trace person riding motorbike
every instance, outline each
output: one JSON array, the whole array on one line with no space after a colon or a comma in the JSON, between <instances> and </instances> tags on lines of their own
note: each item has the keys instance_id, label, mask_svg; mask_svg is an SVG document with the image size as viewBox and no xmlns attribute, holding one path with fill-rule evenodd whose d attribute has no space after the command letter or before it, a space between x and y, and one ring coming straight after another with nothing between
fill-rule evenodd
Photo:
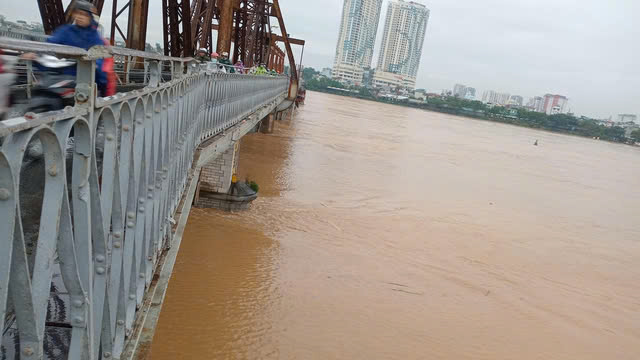
<instances>
[{"instance_id":1,"label":"person riding motorbike","mask_svg":"<svg viewBox=\"0 0 640 360\"><path fill-rule=\"evenodd\" d=\"M203 63L211 61L211 59L209 55L207 53L209 52L204 48L202 48L198 50L197 55L193 58L196 60Z\"/></svg>"},{"instance_id":2,"label":"person riding motorbike","mask_svg":"<svg viewBox=\"0 0 640 360\"><path fill-rule=\"evenodd\" d=\"M227 52L223 52L218 60L218 63L222 65L226 68L227 73L235 73L235 70L229 59L229 53Z\"/></svg>"},{"instance_id":3,"label":"person riding motorbike","mask_svg":"<svg viewBox=\"0 0 640 360\"><path fill-rule=\"evenodd\" d=\"M266 69L265 64L260 64L256 70L255 74L258 75L265 75L267 74L267 70Z\"/></svg>"},{"instance_id":4,"label":"person riding motorbike","mask_svg":"<svg viewBox=\"0 0 640 360\"><path fill-rule=\"evenodd\" d=\"M104 41L97 30L98 25L93 18L93 12L94 6L90 3L83 0L78 0L75 5L72 14L73 24L66 24L59 27L53 33L47 40L48 43L58 44L77 47L87 50L92 47L105 45ZM96 60L96 82L100 95L107 93L107 76L103 69L103 59ZM76 66L70 66L64 70L64 74L76 76ZM28 53L22 56L23 59L32 60L36 58L36 54Z\"/></svg>"},{"instance_id":5,"label":"person riding motorbike","mask_svg":"<svg viewBox=\"0 0 640 360\"><path fill-rule=\"evenodd\" d=\"M234 66L235 71L240 74L244 74L245 70L244 65L242 61L238 60Z\"/></svg>"}]
</instances>

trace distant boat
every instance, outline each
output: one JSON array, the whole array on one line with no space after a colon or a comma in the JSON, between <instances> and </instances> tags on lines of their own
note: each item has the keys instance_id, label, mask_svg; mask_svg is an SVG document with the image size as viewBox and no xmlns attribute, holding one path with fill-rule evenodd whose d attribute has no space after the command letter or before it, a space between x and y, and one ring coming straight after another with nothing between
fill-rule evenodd
<instances>
[{"instance_id":1,"label":"distant boat","mask_svg":"<svg viewBox=\"0 0 640 360\"><path fill-rule=\"evenodd\" d=\"M534 144L534 146L538 146L538 140L536 140Z\"/></svg>"}]
</instances>

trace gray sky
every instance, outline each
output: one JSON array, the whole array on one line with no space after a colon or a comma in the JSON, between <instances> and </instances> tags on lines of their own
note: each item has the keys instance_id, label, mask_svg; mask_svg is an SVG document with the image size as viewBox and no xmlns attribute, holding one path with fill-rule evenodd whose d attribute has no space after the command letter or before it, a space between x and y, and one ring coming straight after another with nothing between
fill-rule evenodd
<instances>
[{"instance_id":1,"label":"gray sky","mask_svg":"<svg viewBox=\"0 0 640 360\"><path fill-rule=\"evenodd\" d=\"M537 0L533 1L511 0L416 0L427 6L431 11L417 85L428 90L438 92L443 89L451 89L456 82L475 87L481 97L482 91L490 89L528 97L548 93L558 93L569 97L571 109L578 114L600 117L606 117L620 113L640 113L640 27L634 19L640 12L640 0ZM280 0L288 32L293 36L307 40L303 64L317 68L332 66L343 0ZM17 7L14 1L0 1L0 13L11 19L39 20L37 0L24 0ZM151 0L149 19L148 43L162 42L161 0ZM388 0L384 1L373 64L377 63L377 52L382 36L382 24ZM110 20L111 0L106 0L102 22L105 26Z\"/></svg>"}]
</instances>

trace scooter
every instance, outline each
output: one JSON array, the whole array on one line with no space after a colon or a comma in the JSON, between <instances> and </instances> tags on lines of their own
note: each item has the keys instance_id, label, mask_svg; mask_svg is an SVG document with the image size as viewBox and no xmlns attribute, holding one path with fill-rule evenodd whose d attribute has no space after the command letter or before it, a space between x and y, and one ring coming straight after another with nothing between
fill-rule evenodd
<instances>
[{"instance_id":1,"label":"scooter","mask_svg":"<svg viewBox=\"0 0 640 360\"><path fill-rule=\"evenodd\" d=\"M7 113L11 104L11 100L10 86L14 83L16 75L13 71L13 57L5 56L0 49L0 120L4 120L7 116Z\"/></svg>"},{"instance_id":2,"label":"scooter","mask_svg":"<svg viewBox=\"0 0 640 360\"><path fill-rule=\"evenodd\" d=\"M38 67L43 70L37 72L37 81L35 85L31 90L31 98L21 100L13 104L11 108L8 112L8 118L21 117L28 113L39 113L51 111L60 110L67 106L73 106L75 93L75 76L64 74L63 72L65 68L75 65L74 61L63 59L59 59L49 55L42 55L35 60L39 65Z\"/></svg>"}]
</instances>

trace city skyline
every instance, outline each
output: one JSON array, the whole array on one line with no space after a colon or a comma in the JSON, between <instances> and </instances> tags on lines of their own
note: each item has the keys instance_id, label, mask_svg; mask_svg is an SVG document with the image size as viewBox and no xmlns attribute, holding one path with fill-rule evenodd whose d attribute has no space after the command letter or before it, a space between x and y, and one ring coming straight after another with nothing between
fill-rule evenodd
<instances>
[{"instance_id":1,"label":"city skyline","mask_svg":"<svg viewBox=\"0 0 640 360\"><path fill-rule=\"evenodd\" d=\"M640 104L636 99L640 98L640 70L633 61L640 58L640 26L634 24L634 14L640 13L640 2L625 0L584 0L577 6L573 0L543 0L527 3L498 0L461 0L454 2L443 0L419 1L432 11L416 86L432 92L448 89L461 82L475 87L480 95L483 90L495 89L529 98L546 94L564 94L570 97L572 111L578 114L604 118L621 113L640 114ZM322 2L297 2L293 0L280 0L288 30L292 36L307 40L303 64L319 69L333 66L343 4L343 0L326 0ZM36 1L23 3L19 8L7 2L0 3L0 12L13 20L41 21ZM162 10L159 2L150 4L147 40L150 44L162 43ZM101 23L109 25L111 0L105 0ZM375 60L379 52L381 40L379 35L373 54ZM388 0L383 0L381 18L385 17ZM301 57L297 49L296 60ZM381 21L378 31L384 26Z\"/></svg>"},{"instance_id":2,"label":"city skyline","mask_svg":"<svg viewBox=\"0 0 640 360\"><path fill-rule=\"evenodd\" d=\"M640 113L640 103L634 100L640 96L640 90L635 84L640 83L640 70L633 65L631 59L640 57L640 46L635 39L640 36L639 27L634 27L632 14L640 12L640 3L618 0L606 2L586 0L575 10L575 2L564 0L543 0L533 3L525 3L491 0L483 1L420 1L432 11L416 87L438 93L443 89L451 89L455 83L462 82L475 87L480 95L485 90L494 89L520 95L526 99L550 93L565 94L571 98L571 109L577 114L606 119L619 113ZM320 39L316 36L313 42L314 48L305 50L305 65L317 68L331 66L336 43L329 38ZM312 24L312 11L335 12L327 7L341 8L342 0L328 0L321 5L304 5L309 11L301 9L294 15L305 17L306 23ZM331 31L330 18L321 20L326 34ZM386 17L386 5L390 1L384 1L382 18ZM379 54L380 38L373 55ZM299 36L314 36L310 30Z\"/></svg>"}]
</instances>

